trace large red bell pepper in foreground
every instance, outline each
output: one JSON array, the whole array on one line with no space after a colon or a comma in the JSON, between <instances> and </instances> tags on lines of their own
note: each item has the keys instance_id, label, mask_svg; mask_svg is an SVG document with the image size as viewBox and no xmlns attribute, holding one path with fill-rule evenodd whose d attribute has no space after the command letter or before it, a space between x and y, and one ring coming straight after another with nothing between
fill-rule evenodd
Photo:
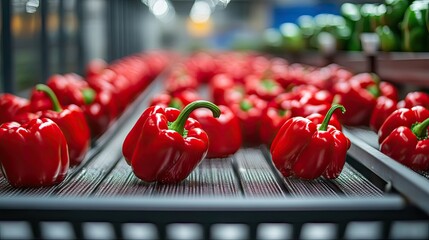
<instances>
[{"instance_id":1,"label":"large red bell pepper in foreground","mask_svg":"<svg viewBox=\"0 0 429 240\"><path fill-rule=\"evenodd\" d=\"M52 120L45 118L40 119L34 119L22 125L15 122L11 122L5 123L0 126L0 160L1 168L5 177L12 186L19 187L33 187L48 186L56 184L62 181L66 176L69 166L69 158L66 140L60 128Z\"/></svg>"},{"instance_id":2,"label":"large red bell pepper in foreground","mask_svg":"<svg viewBox=\"0 0 429 240\"><path fill-rule=\"evenodd\" d=\"M223 105L219 105L219 109L221 110L221 114L219 118L215 118L209 110L205 109L198 109L192 113L192 117L196 119L201 125L204 130L207 134L210 142L208 151L207 156L209 158L218 158L225 157L238 151L241 146L242 142L242 138L240 128L239 120L228 107Z\"/></svg>"},{"instance_id":3,"label":"large red bell pepper in foreground","mask_svg":"<svg viewBox=\"0 0 429 240\"><path fill-rule=\"evenodd\" d=\"M36 89L43 92L48 95L52 102L53 110L47 110L39 112L40 117L48 118L55 122L59 126L65 137L67 142L70 160L70 165L77 165L81 163L85 156L90 146L90 131L83 112L81 108L73 104L69 105L64 108L61 107L55 94L48 86L41 84L37 84Z\"/></svg>"},{"instance_id":4,"label":"large red bell pepper in foreground","mask_svg":"<svg viewBox=\"0 0 429 240\"><path fill-rule=\"evenodd\" d=\"M295 117L288 120L281 128L272 143L270 150L272 156L272 160L275 166L284 177L293 176L304 179L314 179L323 176L326 178L332 179L339 176L345 163L346 153L350 146L350 141L343 133L328 123L333 113L336 109L340 109L344 112L344 107L340 105L333 105L326 115L322 123L317 125L309 119L301 117Z\"/></svg>"},{"instance_id":5,"label":"large red bell pepper in foreground","mask_svg":"<svg viewBox=\"0 0 429 240\"><path fill-rule=\"evenodd\" d=\"M403 108L398 110L391 115L382 126L383 132L383 139L380 146L380 151L397 161L415 170L429 170L429 142L428 135L429 119L428 115L429 111L422 111L419 106L412 109L407 109ZM389 128L388 132L384 131ZM424 115L420 113L425 112Z\"/></svg>"},{"instance_id":6,"label":"large red bell pepper in foreground","mask_svg":"<svg viewBox=\"0 0 429 240\"><path fill-rule=\"evenodd\" d=\"M135 175L144 181L149 182L175 183L184 180L200 162L206 156L209 145L209 140L205 131L200 128L200 124L195 120L189 117L192 111L198 108L204 107L209 109L213 112L213 116L218 117L221 113L218 107L212 103L200 100L202 101L196 101L186 106L182 111L172 108L165 108L158 106L152 106L145 110L126 137L122 147L122 151L126 160L131 166Z\"/></svg>"}]
</instances>

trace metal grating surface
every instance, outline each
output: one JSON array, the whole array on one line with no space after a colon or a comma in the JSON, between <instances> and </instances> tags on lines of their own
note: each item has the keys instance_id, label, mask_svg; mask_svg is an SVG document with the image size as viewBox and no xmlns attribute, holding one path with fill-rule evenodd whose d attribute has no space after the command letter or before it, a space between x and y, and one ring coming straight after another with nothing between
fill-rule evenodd
<instances>
[{"instance_id":1,"label":"metal grating surface","mask_svg":"<svg viewBox=\"0 0 429 240\"><path fill-rule=\"evenodd\" d=\"M335 180L318 179L314 181L309 181L291 178L284 179L272 165L268 150L265 146L243 148L233 155L223 159L205 159L192 173L186 180L178 184L168 185L142 182L134 176L131 169L123 159L121 149L124 138L147 106L151 97L162 89L162 82L158 82L153 85L132 104L115 124L104 136L97 140L85 160L80 166L70 169L68 176L61 184L52 187L17 189L10 187L4 177L0 174L0 197L30 196L35 197L45 197L49 196L64 197L77 197L82 198L95 196L102 197L119 197L128 196L151 197L222 197L245 198L265 198L269 199L313 196L333 198L344 197L383 197L383 192L372 182L350 165L346 164L341 176Z\"/></svg>"},{"instance_id":2,"label":"metal grating surface","mask_svg":"<svg viewBox=\"0 0 429 240\"><path fill-rule=\"evenodd\" d=\"M15 189L9 186L1 175L0 195L9 197L22 195L27 196L61 196L82 197L97 196L110 197L137 196L158 197L162 196L181 197L224 197L224 196L241 198L246 197L284 198L293 197L325 196L329 198L343 196L360 196L383 197L383 192L350 165L346 164L342 173L338 179L333 180L319 179L312 181L281 177L271 164L270 160L265 157L265 147L257 148L244 148L232 156L224 159L205 159L192 173L186 180L180 183L168 185L142 182L134 176L131 169L122 157L121 153L122 135L122 130L106 146L104 150L94 157L82 168L72 170L72 174L61 184L51 188L21 189Z\"/></svg>"}]
</instances>

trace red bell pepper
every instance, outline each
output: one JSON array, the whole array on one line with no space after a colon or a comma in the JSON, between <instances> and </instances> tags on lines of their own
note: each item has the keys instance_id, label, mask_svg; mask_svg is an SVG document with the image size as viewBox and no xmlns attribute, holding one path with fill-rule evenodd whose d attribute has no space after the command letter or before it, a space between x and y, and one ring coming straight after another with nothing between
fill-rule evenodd
<instances>
[{"instance_id":1,"label":"red bell pepper","mask_svg":"<svg viewBox=\"0 0 429 240\"><path fill-rule=\"evenodd\" d=\"M420 92L416 91L418 92L408 92L404 99L398 103L398 108L411 108L415 106L422 106L428 109L429 109L429 94L428 94L424 92Z\"/></svg>"},{"instance_id":2,"label":"red bell pepper","mask_svg":"<svg viewBox=\"0 0 429 240\"><path fill-rule=\"evenodd\" d=\"M55 94L56 94L59 101L62 105L67 105L74 104L80 106L84 105L86 101L86 94L94 95L94 91L88 87L88 83L84 81L82 77L73 73L69 73L64 75L54 75L48 79L46 85L50 87Z\"/></svg>"},{"instance_id":3,"label":"red bell pepper","mask_svg":"<svg viewBox=\"0 0 429 240\"><path fill-rule=\"evenodd\" d=\"M102 71L108 67L108 63L102 59L94 59L90 61L89 62L86 66L85 72L85 76L86 78L90 78L98 75L102 73Z\"/></svg>"},{"instance_id":4,"label":"red bell pepper","mask_svg":"<svg viewBox=\"0 0 429 240\"><path fill-rule=\"evenodd\" d=\"M230 76L226 74L217 74L211 79L209 83L209 87L210 95L214 103L220 105L225 105L227 104L225 100L225 93L228 89L232 89L235 85L234 81L231 76Z\"/></svg>"},{"instance_id":5,"label":"red bell pepper","mask_svg":"<svg viewBox=\"0 0 429 240\"><path fill-rule=\"evenodd\" d=\"M13 121L16 116L22 113L28 112L30 111L29 102L27 99L23 98L17 96L12 94L4 93L5 94L0 94L0 124L11 121Z\"/></svg>"},{"instance_id":6,"label":"red bell pepper","mask_svg":"<svg viewBox=\"0 0 429 240\"><path fill-rule=\"evenodd\" d=\"M96 138L106 131L110 125L119 114L119 109L113 97L113 94L107 89L104 90L100 89L95 90L89 86L88 82L84 81L79 75L73 74L68 74L64 75L55 75L51 77L47 84L54 87L53 90L62 106L66 106L72 104L79 106L84 112L85 117L89 125L92 137ZM31 96L31 108L33 112L47 110L53 108L52 102L48 96L43 92L33 89Z\"/></svg>"},{"instance_id":7,"label":"red bell pepper","mask_svg":"<svg viewBox=\"0 0 429 240\"><path fill-rule=\"evenodd\" d=\"M190 74L187 70L185 66L179 66L175 67L167 77L165 81L165 88L167 92L172 93L179 92L188 89L197 89L197 88L199 84L196 78Z\"/></svg>"},{"instance_id":8,"label":"red bell pepper","mask_svg":"<svg viewBox=\"0 0 429 240\"><path fill-rule=\"evenodd\" d=\"M113 111L118 115L123 112L128 105L131 101L131 93L129 90L128 82L123 75L119 75L111 69L106 69L100 74L86 79L86 80L91 88L98 92L103 92L105 91L110 92L115 102L116 110Z\"/></svg>"},{"instance_id":9,"label":"red bell pepper","mask_svg":"<svg viewBox=\"0 0 429 240\"><path fill-rule=\"evenodd\" d=\"M340 120L343 124L352 126L363 125L368 126L369 124L370 118L376 104L377 97L384 96L396 101L398 97L397 89L392 84L385 82L381 82L375 74L363 73L354 76L346 82L346 81L337 82L333 87L333 91L336 96L336 102L343 105L348 110L345 114L340 116Z\"/></svg>"},{"instance_id":10,"label":"red bell pepper","mask_svg":"<svg viewBox=\"0 0 429 240\"><path fill-rule=\"evenodd\" d=\"M326 116L319 113L313 113L305 117L306 118L312 121L313 123L318 124L322 124L325 117ZM334 126L337 130L342 131L342 126L335 114L332 114L332 115L328 123L330 125Z\"/></svg>"},{"instance_id":11,"label":"red bell pepper","mask_svg":"<svg viewBox=\"0 0 429 240\"><path fill-rule=\"evenodd\" d=\"M389 115L394 112L397 108L397 103L396 101L384 96L379 96L376 101L376 104L371 114L370 122L369 124L370 128L376 132L380 129L381 126Z\"/></svg>"},{"instance_id":12,"label":"red bell pepper","mask_svg":"<svg viewBox=\"0 0 429 240\"><path fill-rule=\"evenodd\" d=\"M53 105L53 110L46 110L39 113L41 117L48 118L55 122L59 126L65 137L67 142L69 155L70 159L70 165L77 165L81 163L88 150L90 146L90 131L84 116L82 109L77 106L73 104L67 106L63 109L60 105L56 96L54 92L47 86L42 84L36 85L36 89L43 92L47 94L51 100Z\"/></svg>"},{"instance_id":13,"label":"red bell pepper","mask_svg":"<svg viewBox=\"0 0 429 240\"><path fill-rule=\"evenodd\" d=\"M284 177L294 176L299 178L308 179L314 179L323 176L330 179L338 177L342 170L345 163L346 153L350 146L350 141L343 133L328 123L334 111L339 108L344 112L344 107L340 105L333 105L328 112L323 120L322 124L316 124L307 118L299 117L295 117L288 120L281 128L273 141L270 150L272 156L272 160L275 166Z\"/></svg>"},{"instance_id":14,"label":"red bell pepper","mask_svg":"<svg viewBox=\"0 0 429 240\"><path fill-rule=\"evenodd\" d=\"M259 134L262 142L263 143L269 146L280 128L286 121L292 117L292 112L288 109L284 109L278 104L273 101L269 103L265 110L263 112L261 118L261 125Z\"/></svg>"},{"instance_id":15,"label":"red bell pepper","mask_svg":"<svg viewBox=\"0 0 429 240\"><path fill-rule=\"evenodd\" d=\"M208 53L203 52L199 52L189 57L185 63L186 67L197 80L201 83L206 83L212 78L216 71L216 66L214 61L214 57Z\"/></svg>"},{"instance_id":16,"label":"red bell pepper","mask_svg":"<svg viewBox=\"0 0 429 240\"><path fill-rule=\"evenodd\" d=\"M180 110L190 103L197 100L200 100L201 98L197 92L194 90L189 89L178 92L172 94L167 92L161 93L155 96L151 101L149 105L152 106L157 105L165 107L172 107Z\"/></svg>"},{"instance_id":17,"label":"red bell pepper","mask_svg":"<svg viewBox=\"0 0 429 240\"><path fill-rule=\"evenodd\" d=\"M412 127L412 125L418 122L423 122L427 118L429 118L429 110L421 106L416 106L410 109L406 108L401 108L396 110L388 116L380 128L378 132L379 141L380 145L390 133L396 128L403 126L410 128Z\"/></svg>"},{"instance_id":18,"label":"red bell pepper","mask_svg":"<svg viewBox=\"0 0 429 240\"><path fill-rule=\"evenodd\" d=\"M223 105L219 105L219 107L221 114L219 118L215 118L209 110L205 109L197 109L192 113L192 117L198 121L201 124L202 128L207 134L209 138L209 147L207 155L208 158L220 158L225 157L238 151L241 146L242 142L242 138L240 130L240 126L238 118L232 112L229 107Z\"/></svg>"},{"instance_id":19,"label":"red bell pepper","mask_svg":"<svg viewBox=\"0 0 429 240\"><path fill-rule=\"evenodd\" d=\"M152 106L145 110L126 137L122 147L122 151L126 160L131 166L135 175L144 181L149 182L176 183L185 179L206 155L209 147L209 140L207 135L200 127L201 125L195 120L189 117L192 111L198 108L204 107L210 109L215 117L219 117L220 111L217 106L209 102L200 100L202 101L196 101L186 106L181 112L177 109L171 108L165 108L158 106Z\"/></svg>"},{"instance_id":20,"label":"red bell pepper","mask_svg":"<svg viewBox=\"0 0 429 240\"><path fill-rule=\"evenodd\" d=\"M233 102L230 106L231 110L239 119L241 132L244 143L251 145L261 144L261 140L259 135L261 124L262 114L266 107L267 103L255 95L248 95L241 100L237 102Z\"/></svg>"},{"instance_id":21,"label":"red bell pepper","mask_svg":"<svg viewBox=\"0 0 429 240\"><path fill-rule=\"evenodd\" d=\"M256 75L250 75L245 78L245 85L246 93L249 95L254 94L261 98L262 99L268 101L273 100L275 97L284 92L284 90L279 83L278 83L274 80L268 76L264 76L260 77Z\"/></svg>"},{"instance_id":22,"label":"red bell pepper","mask_svg":"<svg viewBox=\"0 0 429 240\"><path fill-rule=\"evenodd\" d=\"M66 140L60 128L52 120L45 118L40 119L34 119L22 125L15 122L11 122L5 123L0 126L0 163L3 174L11 185L15 187L35 187L48 186L60 183L66 176L69 166L69 158Z\"/></svg>"},{"instance_id":23,"label":"red bell pepper","mask_svg":"<svg viewBox=\"0 0 429 240\"><path fill-rule=\"evenodd\" d=\"M275 102L281 105L282 109L290 109L292 112L292 116L300 116L304 117L312 113L318 112L316 113L326 114L332 104L333 98L332 94L325 90L320 90L310 85L303 85L292 88L291 92L288 92L281 94L275 98Z\"/></svg>"},{"instance_id":24,"label":"red bell pepper","mask_svg":"<svg viewBox=\"0 0 429 240\"><path fill-rule=\"evenodd\" d=\"M380 146L380 151L402 164L411 168L412 169L425 171L429 169L429 141L428 136L429 118L427 118L422 121L418 120L421 116L417 117L415 111L407 109L409 111L403 110L402 112L404 117L410 117L407 119L410 124L396 127L385 137Z\"/></svg>"},{"instance_id":25,"label":"red bell pepper","mask_svg":"<svg viewBox=\"0 0 429 240\"><path fill-rule=\"evenodd\" d=\"M116 118L119 114L118 112L118 108L111 92L107 91L98 91L95 96L90 102L86 102L85 105L81 106L90 129L91 134L92 138L96 138L102 135L106 131Z\"/></svg>"}]
</instances>

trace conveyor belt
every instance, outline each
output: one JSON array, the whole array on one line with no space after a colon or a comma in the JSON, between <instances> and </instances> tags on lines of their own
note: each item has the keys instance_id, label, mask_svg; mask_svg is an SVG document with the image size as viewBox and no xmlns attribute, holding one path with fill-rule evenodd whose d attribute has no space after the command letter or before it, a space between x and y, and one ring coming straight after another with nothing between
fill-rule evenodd
<instances>
[{"instance_id":1,"label":"conveyor belt","mask_svg":"<svg viewBox=\"0 0 429 240\"><path fill-rule=\"evenodd\" d=\"M223 159L204 159L185 181L177 184L167 184L147 183L136 178L122 156L121 149L124 138L148 104L149 100L153 94L160 91L160 84L154 84L132 105L109 131L95 143L85 160L80 166L70 169L68 176L61 184L52 187L17 189L9 186L3 175L0 175L0 229L10 221L30 221L35 236L39 237L43 235L38 227L40 221L72 221L77 237L83 237L85 232L80 223L85 222L112 222L115 226L116 236L124 236L118 229L124 223L142 222L156 224L160 239L167 237L166 224L177 222L198 222L203 224L204 239L208 236L211 224L226 222L249 224L250 229L255 229L257 224L268 223L291 223L294 227L292 238L298 237L306 222L318 222L339 224L335 229L337 237L345 236L347 223L358 221L378 221L383 223L382 237L388 236L391 223L398 220L418 220L427 219L427 214L408 200L413 198L396 191L395 185L385 193L386 183L390 184L389 180L380 175L364 162L375 160L363 154L357 154L356 147L364 148L369 146L354 146L340 177L334 180L319 179L312 181L290 178L283 178L272 165L269 152L265 146L247 147L241 149L235 154ZM352 142L359 142L359 134L366 133L355 129L346 129L347 134L353 134ZM256 229L249 233L250 238L256 238ZM172 211L178 214L166 214Z\"/></svg>"}]
</instances>

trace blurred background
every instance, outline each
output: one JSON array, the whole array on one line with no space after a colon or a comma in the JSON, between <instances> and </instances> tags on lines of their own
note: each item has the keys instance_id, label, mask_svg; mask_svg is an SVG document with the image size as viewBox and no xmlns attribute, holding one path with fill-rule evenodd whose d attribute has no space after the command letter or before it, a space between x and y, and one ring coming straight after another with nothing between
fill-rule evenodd
<instances>
[{"instance_id":1,"label":"blurred background","mask_svg":"<svg viewBox=\"0 0 429 240\"><path fill-rule=\"evenodd\" d=\"M309 50L320 50L320 32L326 41L334 40L336 50L361 51L359 36L361 32L376 32L376 27L383 25L391 28L378 32L387 36L390 45L384 44L386 51L413 51L392 40L394 35L401 35L401 23L406 8L411 1L387 1L292 0L110 0L1 0L1 7L1 79L0 92L19 92L47 79L50 74L71 72L82 73L86 63L91 59L100 58L109 62L124 56L138 52L156 49L165 49L186 53L191 51L204 49L229 50L261 50L276 54ZM391 23L393 13L400 16L396 22Z\"/></svg>"}]
</instances>

